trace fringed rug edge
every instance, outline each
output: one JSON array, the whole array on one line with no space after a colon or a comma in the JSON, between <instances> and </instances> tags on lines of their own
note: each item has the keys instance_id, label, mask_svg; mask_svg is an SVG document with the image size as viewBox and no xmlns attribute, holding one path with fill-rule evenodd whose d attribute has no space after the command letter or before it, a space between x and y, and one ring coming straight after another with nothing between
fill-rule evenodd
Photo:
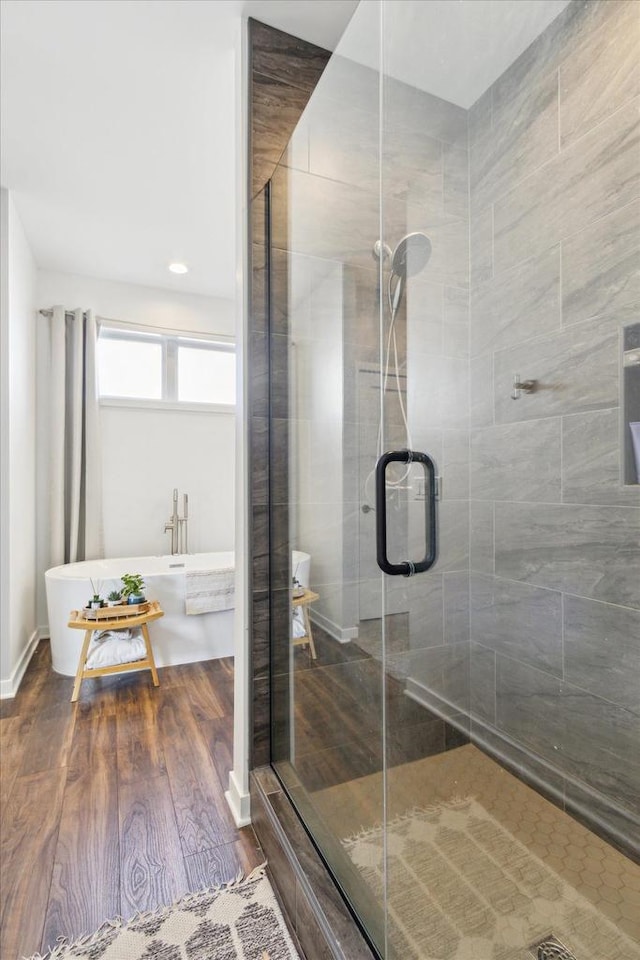
<instances>
[{"instance_id":1,"label":"fringed rug edge","mask_svg":"<svg viewBox=\"0 0 640 960\"><path fill-rule=\"evenodd\" d=\"M61 960L64 956L65 952L74 948L83 948L97 944L102 936L110 930L119 929L131 923L164 917L173 911L190 904L203 897L214 894L221 894L233 889L256 882L266 877L267 861L253 869L247 877L241 872L231 881L204 889L195 893L188 893L170 905L163 905L151 911L140 911L126 919L119 916L104 921L96 931L86 935L82 935L71 942L66 938L60 938L55 946L50 947L45 953L35 953L28 957L24 956L21 960Z\"/></svg>"}]
</instances>

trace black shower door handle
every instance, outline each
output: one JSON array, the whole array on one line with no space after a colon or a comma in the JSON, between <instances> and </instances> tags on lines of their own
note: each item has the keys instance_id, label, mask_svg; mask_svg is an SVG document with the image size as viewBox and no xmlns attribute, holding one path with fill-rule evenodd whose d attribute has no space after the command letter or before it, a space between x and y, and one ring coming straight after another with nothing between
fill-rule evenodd
<instances>
[{"instance_id":1,"label":"black shower door handle","mask_svg":"<svg viewBox=\"0 0 640 960\"><path fill-rule=\"evenodd\" d=\"M376 465L376 532L377 564L384 573L394 576L410 576L427 570L432 567L436 559L437 542L436 521L436 478L434 462L427 454L415 451L400 450L385 453L379 459ZM415 463L422 463L425 473L425 555L420 561L404 561L392 564L387 557L386 477L387 465L393 462L408 464Z\"/></svg>"}]
</instances>

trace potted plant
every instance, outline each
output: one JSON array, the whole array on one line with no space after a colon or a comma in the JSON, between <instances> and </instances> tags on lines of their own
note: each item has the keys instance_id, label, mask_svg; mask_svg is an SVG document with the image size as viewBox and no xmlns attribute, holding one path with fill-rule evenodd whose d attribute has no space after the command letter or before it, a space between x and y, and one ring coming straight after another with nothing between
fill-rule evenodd
<instances>
[{"instance_id":1,"label":"potted plant","mask_svg":"<svg viewBox=\"0 0 640 960\"><path fill-rule=\"evenodd\" d=\"M145 584L142 575L138 574L123 574L121 578L123 585L122 595L126 600L128 604L136 604L144 602L145 598L144 593Z\"/></svg>"},{"instance_id":2,"label":"potted plant","mask_svg":"<svg viewBox=\"0 0 640 960\"><path fill-rule=\"evenodd\" d=\"M122 592L118 590L112 590L108 595L107 602L107 606L112 607L122 604Z\"/></svg>"}]
</instances>

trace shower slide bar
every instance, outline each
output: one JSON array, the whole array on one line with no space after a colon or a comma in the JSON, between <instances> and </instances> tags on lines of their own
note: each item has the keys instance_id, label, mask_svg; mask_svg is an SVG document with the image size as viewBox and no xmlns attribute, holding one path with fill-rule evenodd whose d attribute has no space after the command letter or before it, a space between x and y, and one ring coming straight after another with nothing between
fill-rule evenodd
<instances>
[{"instance_id":1,"label":"shower slide bar","mask_svg":"<svg viewBox=\"0 0 640 960\"><path fill-rule=\"evenodd\" d=\"M436 561L437 551L436 498L436 475L435 466L431 458L425 453L407 450L386 452L378 460L375 468L376 482L376 535L377 563L380 569L388 575L409 577L430 569ZM397 563L390 562L387 555L386 472L388 465L394 462L409 465L413 463L422 464L425 474L425 553L424 557L418 561L404 561Z\"/></svg>"}]
</instances>

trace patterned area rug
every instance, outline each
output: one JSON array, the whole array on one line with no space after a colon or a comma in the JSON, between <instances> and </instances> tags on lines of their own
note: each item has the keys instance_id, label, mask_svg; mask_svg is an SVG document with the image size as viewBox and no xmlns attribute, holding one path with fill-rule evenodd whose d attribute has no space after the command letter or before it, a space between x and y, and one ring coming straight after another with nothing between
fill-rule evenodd
<instances>
[{"instance_id":1,"label":"patterned area rug","mask_svg":"<svg viewBox=\"0 0 640 960\"><path fill-rule=\"evenodd\" d=\"M554 935L580 960L640 960L640 946L625 935L577 891L523 845L476 801L467 798L416 811L389 823L387 838L387 877L389 940L395 956L413 960L532 960L531 945ZM378 902L383 900L383 830L379 826L342 842Z\"/></svg>"},{"instance_id":2,"label":"patterned area rug","mask_svg":"<svg viewBox=\"0 0 640 960\"><path fill-rule=\"evenodd\" d=\"M43 957L39 953L30 960L57 960L81 958L85 960L215 960L299 960L272 889L263 867L259 867L246 881L188 896L169 907L135 917L128 921L108 921L95 933L72 944L60 944Z\"/></svg>"}]
</instances>

